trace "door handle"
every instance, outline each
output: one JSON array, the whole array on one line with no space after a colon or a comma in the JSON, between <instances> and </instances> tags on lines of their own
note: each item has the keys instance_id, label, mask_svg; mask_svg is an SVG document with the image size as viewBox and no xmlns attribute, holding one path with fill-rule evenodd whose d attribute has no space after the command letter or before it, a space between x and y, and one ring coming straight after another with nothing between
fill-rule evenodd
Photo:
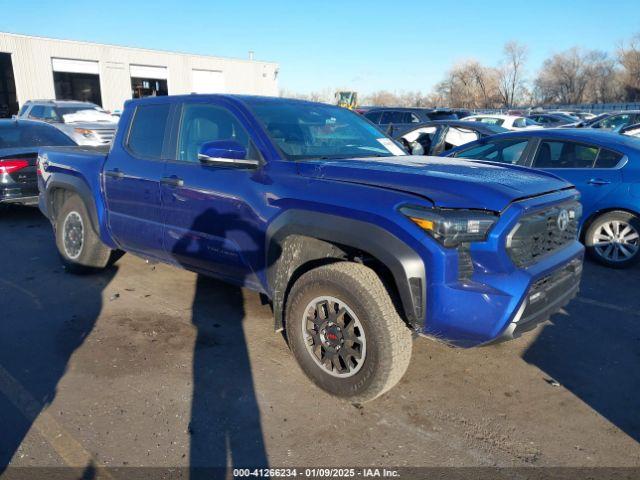
<instances>
[{"instance_id":1,"label":"door handle","mask_svg":"<svg viewBox=\"0 0 640 480\"><path fill-rule=\"evenodd\" d=\"M105 175L109 177L115 178L117 179L124 178L124 173L120 171L120 170L116 168L117 169L105 171Z\"/></svg>"},{"instance_id":2,"label":"door handle","mask_svg":"<svg viewBox=\"0 0 640 480\"><path fill-rule=\"evenodd\" d=\"M593 185L598 186L607 185L611 183L612 182L599 178L593 178L586 182L590 185Z\"/></svg>"},{"instance_id":3,"label":"door handle","mask_svg":"<svg viewBox=\"0 0 640 480\"><path fill-rule=\"evenodd\" d=\"M170 186L179 187L183 186L184 184L184 180L175 176L171 176L169 177L163 177L160 181L161 184Z\"/></svg>"}]
</instances>

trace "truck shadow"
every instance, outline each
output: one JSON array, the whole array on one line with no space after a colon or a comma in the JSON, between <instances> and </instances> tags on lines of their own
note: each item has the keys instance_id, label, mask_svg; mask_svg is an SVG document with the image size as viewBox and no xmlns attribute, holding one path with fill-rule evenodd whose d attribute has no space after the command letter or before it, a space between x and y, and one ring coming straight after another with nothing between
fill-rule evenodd
<instances>
[{"instance_id":1,"label":"truck shadow","mask_svg":"<svg viewBox=\"0 0 640 480\"><path fill-rule=\"evenodd\" d=\"M640 269L617 271L586 263L579 297L573 300L566 309L568 315L558 314L552 318L553 323L544 327L538 337L523 355L524 360L536 366L548 375L547 381L554 379L632 438L640 443L640 348L640 300L636 293L640 275Z\"/></svg>"},{"instance_id":2,"label":"truck shadow","mask_svg":"<svg viewBox=\"0 0 640 480\"><path fill-rule=\"evenodd\" d=\"M177 241L172 251L174 259L184 267L199 273L192 308L192 322L197 331L193 357L193 392L190 425L190 478L226 478L229 468L268 467L268 460L263 438L259 408L253 383L252 370L243 327L246 315L241 287L210 278L203 273L233 273L241 286L247 280L237 273L243 271L242 260L256 254L264 237L235 214L221 214L211 208L198 217L189 231ZM240 256L220 254L221 239L233 240L237 234L245 236L244 245L255 244L255 251L242 250ZM202 263L202 259L209 259L209 265Z\"/></svg>"},{"instance_id":3,"label":"truck shadow","mask_svg":"<svg viewBox=\"0 0 640 480\"><path fill-rule=\"evenodd\" d=\"M37 459L38 453L18 451L25 436L32 429L45 440L50 441L59 433L53 411L44 433L33 427L35 421L55 399L59 382L65 373L71 356L84 342L92 331L103 306L103 292L116 274L117 269L113 267L94 275L78 276L65 273L59 261L48 221L35 208L15 207L2 209L0 213L0 243L9 248L0 248L0 296L2 303L0 310L0 476L15 455Z\"/></svg>"}]
</instances>

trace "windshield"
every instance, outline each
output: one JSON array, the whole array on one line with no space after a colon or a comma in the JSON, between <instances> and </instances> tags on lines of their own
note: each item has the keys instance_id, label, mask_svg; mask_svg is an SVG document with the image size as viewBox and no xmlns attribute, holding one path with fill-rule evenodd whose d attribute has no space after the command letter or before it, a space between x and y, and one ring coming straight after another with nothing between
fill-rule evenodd
<instances>
[{"instance_id":1,"label":"windshield","mask_svg":"<svg viewBox=\"0 0 640 480\"><path fill-rule=\"evenodd\" d=\"M246 102L263 126L273 142L288 160L325 159L337 159L398 156L406 154L396 143L384 135L374 126L357 114L343 108L321 104L253 99Z\"/></svg>"},{"instance_id":2,"label":"windshield","mask_svg":"<svg viewBox=\"0 0 640 480\"><path fill-rule=\"evenodd\" d=\"M0 127L0 148L18 148L48 146L72 146L76 144L66 135L55 128L47 125L29 124L18 124L13 122L8 125L4 125Z\"/></svg>"},{"instance_id":3,"label":"windshield","mask_svg":"<svg viewBox=\"0 0 640 480\"><path fill-rule=\"evenodd\" d=\"M76 105L74 106L56 107L55 110L57 115L64 123L85 122L106 122L113 123L117 122L117 118L108 113L98 106L94 105Z\"/></svg>"}]
</instances>

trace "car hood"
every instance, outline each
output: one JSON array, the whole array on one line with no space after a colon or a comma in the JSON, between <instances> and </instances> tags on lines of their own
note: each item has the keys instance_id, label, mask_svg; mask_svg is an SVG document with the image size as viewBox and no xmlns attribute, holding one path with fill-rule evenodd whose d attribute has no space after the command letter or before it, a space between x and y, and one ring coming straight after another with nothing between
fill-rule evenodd
<instances>
[{"instance_id":1,"label":"car hood","mask_svg":"<svg viewBox=\"0 0 640 480\"><path fill-rule=\"evenodd\" d=\"M308 161L300 162L300 174L307 177L367 185L397 190L417 195L429 200L436 206L446 208L465 208L482 209L499 212L516 200L572 187L569 183L553 175L521 167L480 161L424 156L396 156L392 157L329 161Z\"/></svg>"}]
</instances>

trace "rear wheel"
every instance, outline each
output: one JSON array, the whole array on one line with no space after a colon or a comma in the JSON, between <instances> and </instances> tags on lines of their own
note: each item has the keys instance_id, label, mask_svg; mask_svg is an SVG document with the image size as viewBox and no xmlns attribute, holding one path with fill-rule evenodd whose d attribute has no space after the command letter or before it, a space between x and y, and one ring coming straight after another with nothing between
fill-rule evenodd
<instances>
[{"instance_id":1,"label":"rear wheel","mask_svg":"<svg viewBox=\"0 0 640 480\"><path fill-rule=\"evenodd\" d=\"M632 213L621 211L615 211L603 214L594 220L589 227L585 235L585 241L589 255L595 260L604 265L615 268L626 268L640 261L640 219Z\"/></svg>"},{"instance_id":2,"label":"rear wheel","mask_svg":"<svg viewBox=\"0 0 640 480\"><path fill-rule=\"evenodd\" d=\"M63 262L68 269L75 272L81 272L93 269L100 269L106 267L109 262L111 250L102 244L98 236L93 229L86 207L78 195L72 195L65 200L57 216L55 230L57 247Z\"/></svg>"},{"instance_id":3,"label":"rear wheel","mask_svg":"<svg viewBox=\"0 0 640 480\"><path fill-rule=\"evenodd\" d=\"M409 365L412 345L411 332L398 314L388 292L374 271L363 265L347 262L342 262L317 268L303 275L294 285L289 296L286 319L287 336L293 353L305 374L321 388L333 395L358 403L372 400L393 387L401 378Z\"/></svg>"}]
</instances>

